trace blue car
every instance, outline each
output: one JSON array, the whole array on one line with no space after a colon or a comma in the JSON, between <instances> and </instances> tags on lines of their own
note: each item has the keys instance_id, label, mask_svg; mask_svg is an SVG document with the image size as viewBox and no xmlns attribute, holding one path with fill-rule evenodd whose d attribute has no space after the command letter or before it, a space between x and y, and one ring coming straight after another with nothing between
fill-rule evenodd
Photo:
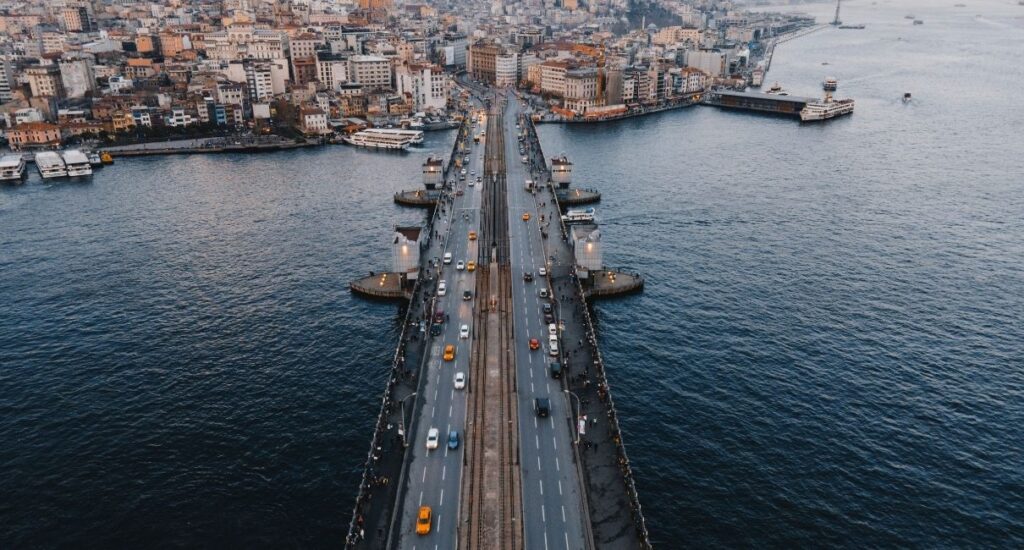
<instances>
[{"instance_id":1,"label":"blue car","mask_svg":"<svg viewBox=\"0 0 1024 550\"><path fill-rule=\"evenodd\" d=\"M458 448L460 441L459 435L457 431L453 430L449 433L448 443L448 448L453 450Z\"/></svg>"}]
</instances>

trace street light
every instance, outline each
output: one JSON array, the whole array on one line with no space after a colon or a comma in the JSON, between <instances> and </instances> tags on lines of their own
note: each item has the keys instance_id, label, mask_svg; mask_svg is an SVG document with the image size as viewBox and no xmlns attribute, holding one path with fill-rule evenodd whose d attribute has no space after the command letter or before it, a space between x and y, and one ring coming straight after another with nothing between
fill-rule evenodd
<instances>
[{"instance_id":1,"label":"street light","mask_svg":"<svg viewBox=\"0 0 1024 550\"><path fill-rule=\"evenodd\" d=\"M562 390L570 396L576 398L577 404L576 414L574 416L574 423L573 427L574 433L574 443L578 445L579 443L579 414L581 410L580 400L578 396L569 390L567 389ZM571 401L570 403L570 410L571 408Z\"/></svg>"},{"instance_id":2,"label":"street light","mask_svg":"<svg viewBox=\"0 0 1024 550\"><path fill-rule=\"evenodd\" d=\"M399 427L404 447L408 447L408 442L407 440L404 419L404 405L406 400L411 397L412 397L418 394L414 392L404 398L400 402L400 406L401 410L400 415L400 427Z\"/></svg>"}]
</instances>

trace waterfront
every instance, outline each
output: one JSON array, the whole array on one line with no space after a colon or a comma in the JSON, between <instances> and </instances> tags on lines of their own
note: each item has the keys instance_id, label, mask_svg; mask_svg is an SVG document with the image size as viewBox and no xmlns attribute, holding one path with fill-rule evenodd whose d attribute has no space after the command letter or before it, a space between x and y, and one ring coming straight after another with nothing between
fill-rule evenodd
<instances>
[{"instance_id":1,"label":"waterfront","mask_svg":"<svg viewBox=\"0 0 1024 550\"><path fill-rule=\"evenodd\" d=\"M644 294L597 306L601 343L651 533L657 546L822 545L912 546L1021 545L1021 455L1024 274L1019 110L1006 108L1023 79L1000 68L1020 41L1020 29L979 21L961 30L956 59L945 52L951 30L924 6L913 10L927 21L893 64L883 23L851 13L843 19L870 24L866 31L825 31L780 47L768 78L809 96L825 73L840 77L840 92L859 100L854 116L817 126L702 107L598 126L542 126L547 154L566 152L576 163L576 184L602 190L598 211L609 263L636 268L649 277ZM124 160L83 182L42 183L34 172L24 187L0 186L0 290L7 305L0 331L0 462L5 472L2 546L337 546L343 536L397 332L395 307L350 297L346 281L387 263L392 224L420 222L425 214L391 204L393 192L419 184L421 160L430 152L446 154L451 134L434 133L424 148L402 155L334 147L251 156L194 156ZM906 88L915 93L909 106L898 101ZM964 56L977 65L947 64Z\"/></svg>"}]
</instances>

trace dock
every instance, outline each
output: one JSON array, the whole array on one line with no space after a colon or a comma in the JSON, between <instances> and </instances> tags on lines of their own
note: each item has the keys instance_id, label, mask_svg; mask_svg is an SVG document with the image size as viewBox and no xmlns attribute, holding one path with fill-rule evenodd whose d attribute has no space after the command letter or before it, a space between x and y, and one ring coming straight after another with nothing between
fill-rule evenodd
<instances>
[{"instance_id":1,"label":"dock","mask_svg":"<svg viewBox=\"0 0 1024 550\"><path fill-rule=\"evenodd\" d=\"M812 98L756 92L747 92L720 90L715 90L704 94L704 104L729 109L752 111L769 114L800 118L801 111L809 102L816 101Z\"/></svg>"},{"instance_id":2,"label":"dock","mask_svg":"<svg viewBox=\"0 0 1024 550\"><path fill-rule=\"evenodd\" d=\"M399 299L407 303L400 339L391 366L345 543L346 548L489 548L508 550L543 548L549 544L588 549L651 548L601 353L588 300L643 290L643 276L630 270L607 268L601 263L599 231L593 226L562 224L559 192L571 194L568 159L557 159L549 168L531 122L515 97L492 91L493 96L474 98L478 114L486 105L486 138L476 145L462 140L484 129L468 122L456 141L453 157L463 166L433 158L425 161L423 197L436 196L429 221L422 227L395 227L391 244L391 266L350 282L352 292L374 299ZM453 171L469 164L482 180L471 187ZM428 534L418 519L423 506L431 507ZM519 162L519 140L529 149L528 162ZM597 190L580 190L586 201L601 197Z\"/></svg>"}]
</instances>

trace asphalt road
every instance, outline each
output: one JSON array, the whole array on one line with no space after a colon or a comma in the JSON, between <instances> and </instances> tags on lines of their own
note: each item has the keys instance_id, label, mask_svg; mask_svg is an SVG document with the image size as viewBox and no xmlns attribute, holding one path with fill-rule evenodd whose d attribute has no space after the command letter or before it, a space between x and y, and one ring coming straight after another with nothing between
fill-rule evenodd
<instances>
[{"instance_id":1,"label":"asphalt road","mask_svg":"<svg viewBox=\"0 0 1024 550\"><path fill-rule=\"evenodd\" d=\"M516 124L521 108L518 101L512 96L504 113L511 255L512 289L517 379L525 546L527 550L585 549L583 510L580 480L573 457L573 434L569 397L563 392L561 380L552 378L549 369L550 362L562 359L550 355L548 324L544 323L542 304L552 302L539 296L540 289L550 287L547 278L539 275L539 268L546 267L547 257L537 204L546 194L535 195L525 190L525 180L534 178L529 172L529 165L521 162ZM541 419L535 414L534 401L538 397L549 398L551 415ZM528 341L536 337L540 343L540 350L530 350ZM526 271L533 274L534 282L525 282L523 275ZM551 225L553 238L558 238L557 225ZM530 213L530 221L521 220L524 213Z\"/></svg>"},{"instance_id":2,"label":"asphalt road","mask_svg":"<svg viewBox=\"0 0 1024 550\"><path fill-rule=\"evenodd\" d=\"M469 230L479 230L481 198L481 184L466 185L482 173L483 143L473 144L470 138L470 159L465 182L454 176L456 188L465 191L463 196L454 196L451 204L446 206L450 227L445 245L438 257L442 258L444 252L452 252L452 264L442 264L439 277L447 283L446 295L437 297L435 309L441 309L449 316L440 335L431 337L429 357L424 372L427 378L421 381L415 414L414 432L409 435L410 457L406 482L407 489L400 516L398 546L402 548L442 550L456 548L467 400L466 389L458 390L454 387L454 374L460 371L468 375L472 346L477 344L473 322L473 312L477 302L475 294L470 301L463 300L463 290L475 291L475 272L456 269L457 263L476 259L478 242L468 240ZM433 519L431 534L418 536L414 530L420 505L432 507ZM426 449L427 433L432 427L440 431L438 449ZM449 431L459 432L460 443L457 449L449 450L447 444ZM446 344L456 345L455 361L444 361L443 350ZM462 324L469 325L470 335L469 339L460 339L459 331ZM443 237L447 224L439 227Z\"/></svg>"}]
</instances>

